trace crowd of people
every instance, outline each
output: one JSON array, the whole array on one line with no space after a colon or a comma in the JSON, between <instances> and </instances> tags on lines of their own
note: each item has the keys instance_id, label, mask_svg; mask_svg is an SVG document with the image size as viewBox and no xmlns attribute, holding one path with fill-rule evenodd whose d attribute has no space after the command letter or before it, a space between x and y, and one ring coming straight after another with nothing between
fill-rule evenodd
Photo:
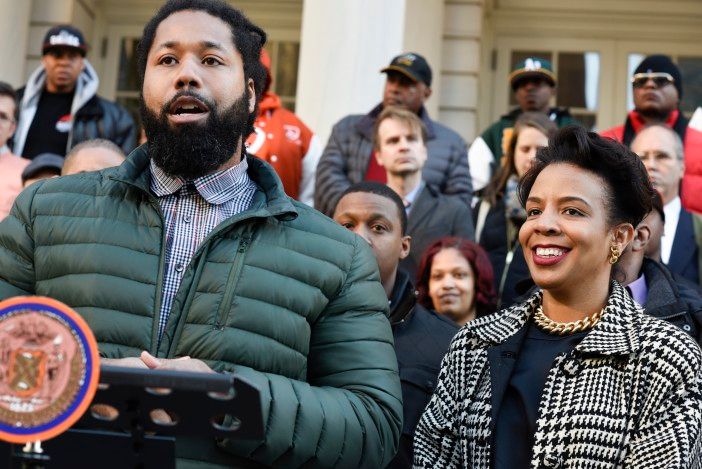
<instances>
[{"instance_id":1,"label":"crowd of people","mask_svg":"<svg viewBox=\"0 0 702 469\"><path fill-rule=\"evenodd\" d=\"M647 56L630 77L635 107L621 126L598 133L586 129L564 108L550 107L558 82L550 62L530 56L505 77L518 105L468 145L457 132L432 119L424 105L432 92L432 67L419 53L407 52L389 60L381 102L366 114L345 116L334 127L326 144L272 92L271 60L265 49L266 33L222 0L168 0L146 25L138 49L141 130L124 108L97 95L98 77L86 57L87 45L81 31L67 24L49 29L42 45L42 63L19 91L0 81L0 290L0 299L32 294L54 297L84 316L97 338L103 363L132 367L238 374L256 385L261 391L266 436L260 441L181 438L175 448L180 465L206 462L214 466L492 468L561 467L696 467L702 463L702 256L702 131L693 127L680 109L682 74L669 56Z\"/></svg>"}]
</instances>

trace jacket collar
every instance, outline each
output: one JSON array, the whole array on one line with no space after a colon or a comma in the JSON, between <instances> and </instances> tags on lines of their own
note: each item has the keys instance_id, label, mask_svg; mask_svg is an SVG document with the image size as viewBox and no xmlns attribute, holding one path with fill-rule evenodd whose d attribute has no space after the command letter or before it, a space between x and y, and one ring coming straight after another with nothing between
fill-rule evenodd
<instances>
[{"instance_id":1,"label":"jacket collar","mask_svg":"<svg viewBox=\"0 0 702 469\"><path fill-rule=\"evenodd\" d=\"M408 318L412 312L416 302L416 293L408 274L398 268L395 281L389 302L390 313L389 314L391 324L396 325Z\"/></svg>"},{"instance_id":2,"label":"jacket collar","mask_svg":"<svg viewBox=\"0 0 702 469\"><path fill-rule=\"evenodd\" d=\"M259 188L249 211L255 210L259 216L273 216L282 220L291 220L297 217L298 212L290 198L285 193L281 182L272 167L263 161L251 155L247 155L248 171L249 177L256 183ZM115 172L110 175L112 179L135 186L150 195L150 160L147 153L147 143L135 149Z\"/></svg>"},{"instance_id":3,"label":"jacket collar","mask_svg":"<svg viewBox=\"0 0 702 469\"><path fill-rule=\"evenodd\" d=\"M579 352L583 354L606 355L625 355L639 351L641 346L640 339L641 320L643 312L640 306L633 301L623 287L617 281L612 281L609 295L603 316L595 326L575 348ZM519 331L526 323L540 304L542 300L542 291L537 291L524 302L511 307L494 315L485 316L472 321L468 327L472 336L491 345L501 344Z\"/></svg>"},{"instance_id":4,"label":"jacket collar","mask_svg":"<svg viewBox=\"0 0 702 469\"><path fill-rule=\"evenodd\" d=\"M681 300L679 290L670 273L665 266L651 259L644 258L641 270L645 278L648 291L646 302L644 306L647 313L652 316L662 318L677 314L686 310L685 303Z\"/></svg>"},{"instance_id":5,"label":"jacket collar","mask_svg":"<svg viewBox=\"0 0 702 469\"><path fill-rule=\"evenodd\" d=\"M367 114L362 117L355 125L358 132L363 135L368 141L373 141L373 132L376 119L383 109L383 104L380 103ZM427 132L427 140L431 140L435 138L435 134L433 121L430 118L426 110L423 105L418 115L424 124Z\"/></svg>"}]
</instances>

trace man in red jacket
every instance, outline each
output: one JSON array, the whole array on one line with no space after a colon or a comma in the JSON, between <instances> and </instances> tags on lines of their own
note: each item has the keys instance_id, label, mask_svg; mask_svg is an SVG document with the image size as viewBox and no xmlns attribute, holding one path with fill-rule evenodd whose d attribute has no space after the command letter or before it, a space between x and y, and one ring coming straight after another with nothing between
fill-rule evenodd
<instances>
[{"instance_id":1,"label":"man in red jacket","mask_svg":"<svg viewBox=\"0 0 702 469\"><path fill-rule=\"evenodd\" d=\"M254 124L254 131L247 140L248 151L271 164L282 181L286 194L313 207L316 168L323 149L318 137L293 113L281 106L281 98L270 90L272 80L270 56L262 48L261 61L267 71L267 78L265 87L259 106L259 114Z\"/></svg>"},{"instance_id":2,"label":"man in red jacket","mask_svg":"<svg viewBox=\"0 0 702 469\"><path fill-rule=\"evenodd\" d=\"M673 129L684 142L684 161L685 169L682 181L681 194L682 204L685 209L702 214L702 199L699 195L702 191L702 131L688 126L688 121L679 109L679 105L683 90L680 71L667 55L653 55L645 58L636 69L632 78L633 94L635 109L629 113L624 125L618 126L602 132L603 136L609 137L630 146L635 135L648 125L661 123Z\"/></svg>"}]
</instances>

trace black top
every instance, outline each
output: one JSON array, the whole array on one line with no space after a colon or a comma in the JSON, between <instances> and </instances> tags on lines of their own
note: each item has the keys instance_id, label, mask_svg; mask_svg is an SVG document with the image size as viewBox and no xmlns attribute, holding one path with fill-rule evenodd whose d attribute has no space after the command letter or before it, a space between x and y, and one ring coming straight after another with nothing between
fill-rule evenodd
<instances>
[{"instance_id":1,"label":"black top","mask_svg":"<svg viewBox=\"0 0 702 469\"><path fill-rule=\"evenodd\" d=\"M457 325L444 317L426 309L416 302L415 291L407 275L399 269L390 301L390 316L401 383L403 402L403 427L398 452L387 469L411 468L413 456L412 452L414 431L424 409L429 401L437 382L442 360L448 349L451 341L458 329Z\"/></svg>"},{"instance_id":2,"label":"black top","mask_svg":"<svg viewBox=\"0 0 702 469\"><path fill-rule=\"evenodd\" d=\"M41 95L35 115L28 132L22 156L29 159L43 153L52 153L65 156L71 124L71 109L74 93L51 93L45 90Z\"/></svg>"},{"instance_id":3,"label":"black top","mask_svg":"<svg viewBox=\"0 0 702 469\"><path fill-rule=\"evenodd\" d=\"M587 333L588 331L562 336L545 333L532 323L528 327L524 341L520 350L498 414L495 429L495 463L493 467L497 469L509 469L528 468L530 463L540 401L547 378L556 357L571 352Z\"/></svg>"}]
</instances>

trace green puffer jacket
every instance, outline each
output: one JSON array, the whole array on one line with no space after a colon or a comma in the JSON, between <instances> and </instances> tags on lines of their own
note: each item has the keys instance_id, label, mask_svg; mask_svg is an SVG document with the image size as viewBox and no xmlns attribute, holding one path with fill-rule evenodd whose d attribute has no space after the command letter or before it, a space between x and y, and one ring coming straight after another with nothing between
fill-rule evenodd
<instances>
[{"instance_id":1,"label":"green puffer jacket","mask_svg":"<svg viewBox=\"0 0 702 469\"><path fill-rule=\"evenodd\" d=\"M136 356L144 349L159 357L189 356L203 360L215 370L235 372L261 388L266 428L265 441L214 441L204 438L180 439L177 445L178 467L221 465L231 467L255 467L260 464L283 467L383 467L394 457L402 425L401 392L391 330L386 314L388 300L381 286L375 259L363 240L310 208L287 197L271 166L249 156L249 174L259 187L250 209L222 223L204 240L184 274L161 343L157 346L158 322L153 313L160 309L164 264L164 223L158 202L149 192L150 173L145 148L140 146L121 167L35 183L18 197L10 215L0 225L0 299L28 293L53 297L73 307L87 320L99 343L102 356L113 358Z\"/></svg>"}]
</instances>

